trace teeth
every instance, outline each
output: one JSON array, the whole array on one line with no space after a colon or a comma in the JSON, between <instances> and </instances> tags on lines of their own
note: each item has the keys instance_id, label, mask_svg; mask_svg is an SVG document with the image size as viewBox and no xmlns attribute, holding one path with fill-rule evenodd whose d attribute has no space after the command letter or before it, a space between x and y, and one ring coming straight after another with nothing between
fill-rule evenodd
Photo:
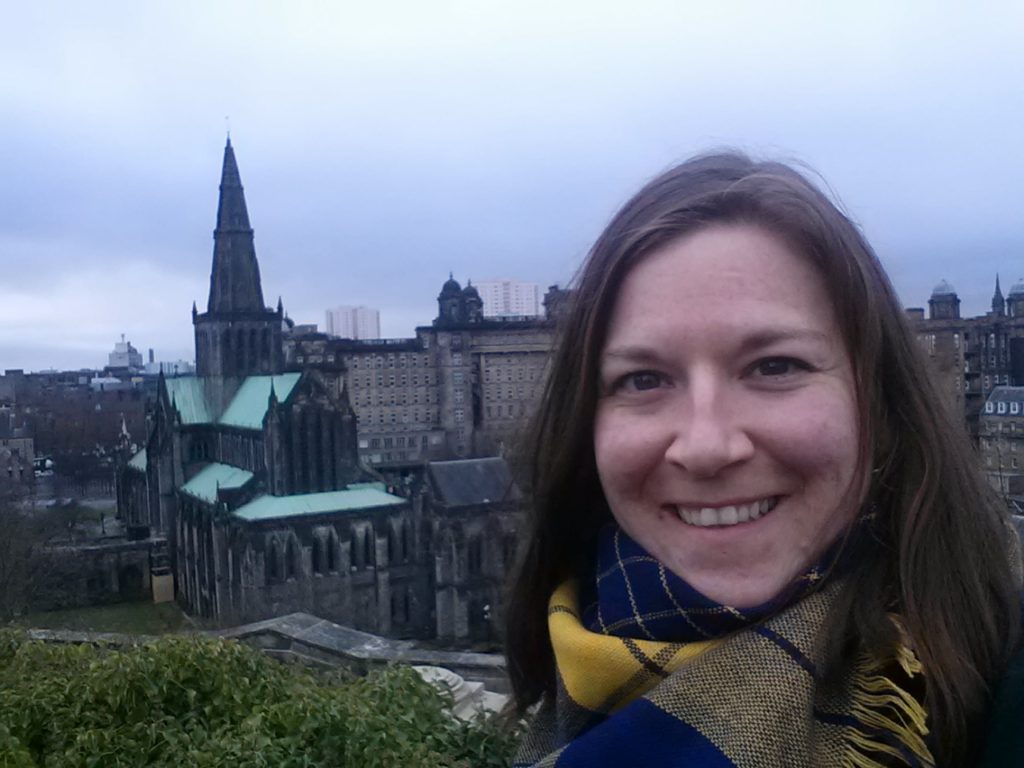
<instances>
[{"instance_id":1,"label":"teeth","mask_svg":"<svg viewBox=\"0 0 1024 768\"><path fill-rule=\"evenodd\" d=\"M758 519L773 509L778 502L778 498L769 498L743 505L733 505L716 508L709 507L697 508L676 507L677 513L686 524L700 527L729 526Z\"/></svg>"}]
</instances>

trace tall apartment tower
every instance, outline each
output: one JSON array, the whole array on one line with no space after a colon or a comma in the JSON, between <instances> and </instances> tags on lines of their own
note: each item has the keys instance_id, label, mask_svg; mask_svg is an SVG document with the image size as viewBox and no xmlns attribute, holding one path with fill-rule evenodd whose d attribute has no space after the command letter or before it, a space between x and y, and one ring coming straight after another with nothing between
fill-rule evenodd
<instances>
[{"instance_id":1,"label":"tall apartment tower","mask_svg":"<svg viewBox=\"0 0 1024 768\"><path fill-rule=\"evenodd\" d=\"M380 339L380 317L379 310L363 306L341 306L325 311L325 332L329 335L337 337L357 340L374 339Z\"/></svg>"},{"instance_id":2,"label":"tall apartment tower","mask_svg":"<svg viewBox=\"0 0 1024 768\"><path fill-rule=\"evenodd\" d=\"M508 279L491 279L480 281L474 284L483 302L483 313L485 317L536 317L541 315L541 292L538 284Z\"/></svg>"}]
</instances>

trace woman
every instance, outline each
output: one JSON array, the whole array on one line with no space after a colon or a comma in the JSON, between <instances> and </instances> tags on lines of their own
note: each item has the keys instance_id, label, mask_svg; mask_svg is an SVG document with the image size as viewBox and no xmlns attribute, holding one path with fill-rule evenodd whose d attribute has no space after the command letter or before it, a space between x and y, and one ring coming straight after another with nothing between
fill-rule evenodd
<instances>
[{"instance_id":1,"label":"woman","mask_svg":"<svg viewBox=\"0 0 1024 768\"><path fill-rule=\"evenodd\" d=\"M520 711L542 702L515 765L806 766L975 765L982 749L992 690L1018 643L1019 552L999 502L982 480L961 423L951 417L929 375L899 303L877 259L855 226L809 181L787 166L725 154L691 159L650 182L616 215L595 244L582 271L535 426L533 473L535 515L507 617L509 672Z\"/></svg>"}]
</instances>

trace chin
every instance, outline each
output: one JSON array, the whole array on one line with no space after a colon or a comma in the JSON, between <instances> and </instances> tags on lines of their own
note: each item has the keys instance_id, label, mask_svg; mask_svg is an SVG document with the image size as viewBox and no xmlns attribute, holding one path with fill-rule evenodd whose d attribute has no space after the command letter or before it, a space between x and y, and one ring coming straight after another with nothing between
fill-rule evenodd
<instances>
[{"instance_id":1,"label":"chin","mask_svg":"<svg viewBox=\"0 0 1024 768\"><path fill-rule=\"evenodd\" d=\"M739 577L735 576L708 575L706 578L682 576L692 587L708 598L718 603L739 609L755 607L770 601L779 595L793 582L798 574L770 576L759 574Z\"/></svg>"}]
</instances>

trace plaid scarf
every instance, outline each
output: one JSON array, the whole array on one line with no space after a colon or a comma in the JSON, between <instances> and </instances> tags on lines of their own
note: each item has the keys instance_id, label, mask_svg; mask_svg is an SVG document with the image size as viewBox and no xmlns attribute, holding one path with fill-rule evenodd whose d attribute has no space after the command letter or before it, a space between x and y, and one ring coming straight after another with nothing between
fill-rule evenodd
<instances>
[{"instance_id":1,"label":"plaid scarf","mask_svg":"<svg viewBox=\"0 0 1024 768\"><path fill-rule=\"evenodd\" d=\"M549 626L558 672L558 696L542 705L513 765L564 768L608 766L676 766L690 768L763 768L779 766L849 766L856 768L935 765L928 745L922 669L912 651L904 645L892 659L879 660L862 653L831 683L823 682L824 630L842 583L834 551L800 577L781 597L756 608L739 610L710 601L668 570L614 525L601 534L596 579L582 587L574 580L557 588L549 603ZM823 589L819 583L830 570L833 577Z\"/></svg>"}]
</instances>

